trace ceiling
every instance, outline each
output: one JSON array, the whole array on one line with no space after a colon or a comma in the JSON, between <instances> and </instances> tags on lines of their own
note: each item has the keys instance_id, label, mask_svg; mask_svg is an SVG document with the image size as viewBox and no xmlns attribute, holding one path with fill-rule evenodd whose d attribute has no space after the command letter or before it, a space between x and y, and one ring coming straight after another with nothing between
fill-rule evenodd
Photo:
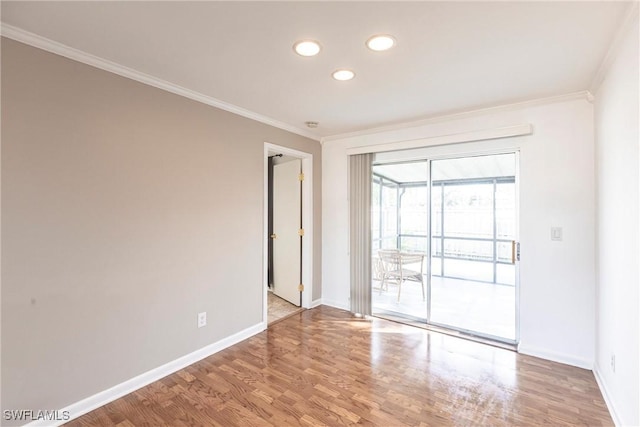
<instances>
[{"instance_id":1,"label":"ceiling","mask_svg":"<svg viewBox=\"0 0 640 427\"><path fill-rule=\"evenodd\" d=\"M434 181L493 178L506 177L514 177L516 173L515 164L515 154L500 154L496 155L487 155L472 157L466 157L432 161L432 167L431 174ZM385 164L378 164L373 166L374 173L390 179L398 183L409 183L428 182L429 174L427 161L413 161L408 162Z\"/></svg>"},{"instance_id":2,"label":"ceiling","mask_svg":"<svg viewBox=\"0 0 640 427\"><path fill-rule=\"evenodd\" d=\"M587 90L596 74L630 3L606 1L564 2L246 2L98 2L94 1L60 2L2 1L2 22L152 76L250 112L260 119L281 123L302 134L320 138L478 108ZM385 52L372 52L365 47L365 40L375 33L391 33L397 38L397 47ZM298 56L292 50L293 42L308 37L321 42L322 52L312 59ZM330 77L332 70L347 66L356 72L355 80L338 83ZM319 121L318 129L306 129L305 121Z\"/></svg>"},{"instance_id":3,"label":"ceiling","mask_svg":"<svg viewBox=\"0 0 640 427\"><path fill-rule=\"evenodd\" d=\"M389 164L373 165L372 172L375 174L391 180L397 183L410 183L427 182L429 177L427 161L415 161Z\"/></svg>"}]
</instances>

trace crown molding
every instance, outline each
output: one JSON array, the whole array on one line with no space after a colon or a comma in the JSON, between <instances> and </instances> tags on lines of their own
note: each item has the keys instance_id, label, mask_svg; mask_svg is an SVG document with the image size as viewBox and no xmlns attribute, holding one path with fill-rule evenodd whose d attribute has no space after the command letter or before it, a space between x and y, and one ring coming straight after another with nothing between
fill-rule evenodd
<instances>
[{"instance_id":1,"label":"crown molding","mask_svg":"<svg viewBox=\"0 0 640 427\"><path fill-rule=\"evenodd\" d=\"M400 130L454 120L458 120L488 114L508 111L560 102L564 102L582 99L592 103L593 97L589 91L579 91L550 97L540 98L507 104L504 104L440 115L435 115L414 121L394 124L353 132L333 135L324 137L320 140L321 144L327 142L345 139L354 137L367 136L380 133Z\"/></svg>"},{"instance_id":2,"label":"crown molding","mask_svg":"<svg viewBox=\"0 0 640 427\"><path fill-rule=\"evenodd\" d=\"M612 41L606 54L591 81L590 88L591 93L596 94L606 75L619 53L623 41L635 23L637 23L639 14L639 7L637 1L633 1L629 6L626 11L619 27Z\"/></svg>"},{"instance_id":3,"label":"crown molding","mask_svg":"<svg viewBox=\"0 0 640 427\"><path fill-rule=\"evenodd\" d=\"M108 60L71 47L39 35L2 22L0 26L0 34L4 37L80 62L139 82L225 111L311 139L320 141L320 137L308 131L237 106L201 93L186 88Z\"/></svg>"}]
</instances>

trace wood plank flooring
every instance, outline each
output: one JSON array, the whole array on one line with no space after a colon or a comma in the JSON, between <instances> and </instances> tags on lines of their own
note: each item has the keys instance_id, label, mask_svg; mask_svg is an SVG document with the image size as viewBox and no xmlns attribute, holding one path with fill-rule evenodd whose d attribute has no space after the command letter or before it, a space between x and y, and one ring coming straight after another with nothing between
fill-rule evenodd
<instances>
[{"instance_id":1,"label":"wood plank flooring","mask_svg":"<svg viewBox=\"0 0 640 427\"><path fill-rule=\"evenodd\" d=\"M511 425L526 426L613 425L592 373L585 370L514 353L510 351L380 319L370 321L353 319L344 311L323 306L294 315L272 326L268 330L68 423L72 426L160 426L257 426L320 425L432 426Z\"/></svg>"}]
</instances>

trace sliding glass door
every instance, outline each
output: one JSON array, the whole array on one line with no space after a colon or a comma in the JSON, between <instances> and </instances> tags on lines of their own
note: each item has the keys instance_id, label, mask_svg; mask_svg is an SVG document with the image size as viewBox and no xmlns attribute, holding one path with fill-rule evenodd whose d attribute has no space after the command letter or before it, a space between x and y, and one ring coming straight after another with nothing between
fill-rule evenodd
<instances>
[{"instance_id":1,"label":"sliding glass door","mask_svg":"<svg viewBox=\"0 0 640 427\"><path fill-rule=\"evenodd\" d=\"M517 229L517 153L416 161L404 163L378 164L373 166L372 228L374 279L372 297L373 314L398 316L413 321L423 322L505 342L517 342L517 264L518 258Z\"/></svg>"},{"instance_id":2,"label":"sliding glass door","mask_svg":"<svg viewBox=\"0 0 640 427\"><path fill-rule=\"evenodd\" d=\"M446 326L474 334L512 342L516 342L516 271L517 253L516 154L502 154L497 155L438 160L431 161L431 261L429 322L433 324Z\"/></svg>"}]
</instances>

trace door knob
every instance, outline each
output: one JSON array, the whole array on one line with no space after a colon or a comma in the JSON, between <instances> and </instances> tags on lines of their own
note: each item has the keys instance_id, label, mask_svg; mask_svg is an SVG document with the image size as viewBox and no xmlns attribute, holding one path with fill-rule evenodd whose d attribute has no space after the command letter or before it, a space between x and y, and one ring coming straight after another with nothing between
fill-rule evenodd
<instances>
[{"instance_id":1,"label":"door knob","mask_svg":"<svg viewBox=\"0 0 640 427\"><path fill-rule=\"evenodd\" d=\"M276 237L276 234L272 234L270 235L271 239L276 239L277 235Z\"/></svg>"}]
</instances>

